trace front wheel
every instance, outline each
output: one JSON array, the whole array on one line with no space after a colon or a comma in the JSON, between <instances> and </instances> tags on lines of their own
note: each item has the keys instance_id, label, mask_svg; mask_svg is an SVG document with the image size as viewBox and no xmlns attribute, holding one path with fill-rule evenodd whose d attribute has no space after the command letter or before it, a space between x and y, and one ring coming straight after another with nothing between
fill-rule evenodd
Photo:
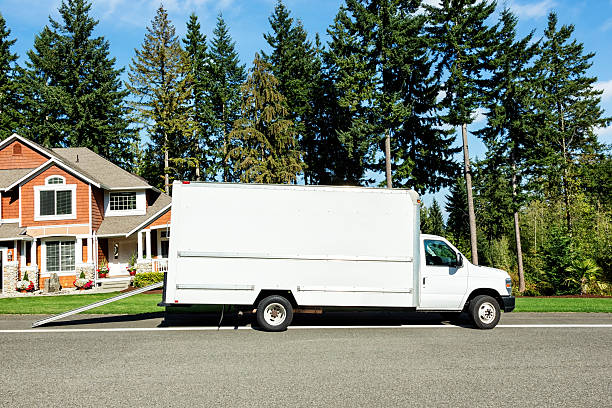
<instances>
[{"instance_id":1,"label":"front wheel","mask_svg":"<svg viewBox=\"0 0 612 408\"><path fill-rule=\"evenodd\" d=\"M291 322L293 317L293 308L289 301L284 297L277 295L273 295L265 298L260 301L257 306L256 319L260 327L267 331L285 331Z\"/></svg>"},{"instance_id":2,"label":"front wheel","mask_svg":"<svg viewBox=\"0 0 612 408\"><path fill-rule=\"evenodd\" d=\"M501 313L499 304L493 297L485 295L478 295L470 302L469 309L469 314L476 327L480 329L491 329L496 326L500 319Z\"/></svg>"}]
</instances>

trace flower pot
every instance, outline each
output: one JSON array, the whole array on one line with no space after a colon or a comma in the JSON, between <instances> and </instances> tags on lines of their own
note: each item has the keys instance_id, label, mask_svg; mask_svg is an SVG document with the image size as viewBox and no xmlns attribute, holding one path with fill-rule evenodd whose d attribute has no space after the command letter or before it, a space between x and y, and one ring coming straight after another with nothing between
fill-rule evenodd
<instances>
[{"instance_id":1,"label":"flower pot","mask_svg":"<svg viewBox=\"0 0 612 408\"><path fill-rule=\"evenodd\" d=\"M129 271L130 276L135 276L136 272L135 270L130 270L132 271Z\"/></svg>"},{"instance_id":2,"label":"flower pot","mask_svg":"<svg viewBox=\"0 0 612 408\"><path fill-rule=\"evenodd\" d=\"M104 273L99 273L99 278L106 278L106 275L108 274Z\"/></svg>"}]
</instances>

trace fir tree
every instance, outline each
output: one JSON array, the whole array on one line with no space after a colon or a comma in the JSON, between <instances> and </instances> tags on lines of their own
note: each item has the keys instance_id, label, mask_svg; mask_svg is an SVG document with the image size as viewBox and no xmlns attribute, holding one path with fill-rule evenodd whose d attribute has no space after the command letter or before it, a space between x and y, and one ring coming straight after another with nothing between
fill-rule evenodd
<instances>
[{"instance_id":1,"label":"fir tree","mask_svg":"<svg viewBox=\"0 0 612 408\"><path fill-rule=\"evenodd\" d=\"M537 157L534 161L536 173L540 175L540 180L544 180L545 194L553 198L560 196L564 204L565 219L567 232L572 235L572 197L578 186L576 165L581 155L599 150L595 127L606 127L611 118L606 118L600 105L602 91L593 88L597 78L588 76L587 71L591 66L594 53L584 54L584 45L571 38L574 30L574 25L564 25L557 29L557 15L550 13L539 57L535 64L536 74L536 106L538 117L534 129L537 133L532 141L533 145L538 147Z\"/></svg>"},{"instance_id":2,"label":"fir tree","mask_svg":"<svg viewBox=\"0 0 612 408\"><path fill-rule=\"evenodd\" d=\"M517 19L507 7L502 12L500 18L501 28L498 34L498 41L491 63L492 74L487 84L487 126L477 133L484 141L488 149L486 165L483 169L484 179L490 179L495 185L487 187L487 215L491 215L493 221L500 221L500 217L506 217L506 213L492 212L491 207L498 207L503 203L509 204L507 212L513 214L520 293L525 290L525 281L520 230L520 220L519 211L526 195L522 190L521 176L527 169L529 151L532 147L529 141L531 130L529 124L533 115L535 102L532 84L532 71L530 63L537 50L537 44L530 45L534 32L519 40L515 39ZM498 195L505 189L507 194L512 194L511 203L489 194ZM504 175L508 175L509 180L504 180ZM481 196L486 193L482 191Z\"/></svg>"},{"instance_id":3,"label":"fir tree","mask_svg":"<svg viewBox=\"0 0 612 408\"><path fill-rule=\"evenodd\" d=\"M221 13L217 18L217 24L213 32L214 36L210 50L210 55L213 72L211 87L210 101L214 119L213 125L215 161L214 168L216 173L220 173L222 181L231 181L235 179L232 175L232 165L229 154L232 149L229 138L229 134L235 121L240 117L241 102L240 97L240 88L246 77L245 66L240 64L239 58L235 48L235 43L230 36L228 28L223 19Z\"/></svg>"},{"instance_id":4,"label":"fir tree","mask_svg":"<svg viewBox=\"0 0 612 408\"><path fill-rule=\"evenodd\" d=\"M285 96L290 119L294 122L306 166L304 177L307 184L312 184L320 181L325 178L325 165L318 154L318 145L320 136L317 131L316 110L314 104L317 100L317 91L322 87L321 68L321 62L316 48L307 38L307 34L300 21L294 21L285 5L279 0L269 21L272 29L271 33L264 34L264 38L272 49L269 55L262 51L262 58L270 67L272 73L277 79L279 83L278 89L281 94Z\"/></svg>"},{"instance_id":5,"label":"fir tree","mask_svg":"<svg viewBox=\"0 0 612 408\"><path fill-rule=\"evenodd\" d=\"M430 18L429 33L434 42L434 51L437 56L437 77L445 77L443 89L444 97L441 104L448 110L443 119L452 126L461 126L464 156L464 163L470 225L470 234L472 262L478 265L477 236L476 223L472 193L472 177L467 138L467 125L472 123L475 110L481 105L483 98L483 84L481 78L491 54L495 36L495 29L487 27L486 21L495 10L496 3L483 0L442 0L439 6L425 5Z\"/></svg>"},{"instance_id":6,"label":"fir tree","mask_svg":"<svg viewBox=\"0 0 612 408\"><path fill-rule=\"evenodd\" d=\"M93 32L98 22L89 15L91 3L85 0L64 0L59 7L61 21L50 20L50 27L45 27L35 39L34 49L28 52L27 72L21 78L21 85L24 89L24 134L49 147L80 146L87 147L106 158L129 169L133 160L132 151L129 147L137 137L127 118L127 108L124 102L128 92L122 88L120 77L122 69L114 69L116 59L109 56L109 43L102 37L93 37Z\"/></svg>"},{"instance_id":7,"label":"fir tree","mask_svg":"<svg viewBox=\"0 0 612 408\"><path fill-rule=\"evenodd\" d=\"M187 26L187 32L186 37L183 41L189 60L191 70L192 86L192 111L195 136L190 140L191 145L186 147L186 155L195 160L195 176L197 180L202 179L201 170L204 170L204 179L214 179L211 154L212 144L212 135L214 119L211 106L209 102L212 77L212 68L206 42L206 36L201 33L201 27L196 14L191 14Z\"/></svg>"},{"instance_id":8,"label":"fir tree","mask_svg":"<svg viewBox=\"0 0 612 408\"><path fill-rule=\"evenodd\" d=\"M251 73L242 88L243 101L242 106L242 117L235 122L234 128L229 135L233 146L230 155L235 164L235 172L242 182L273 183L291 183L296 181L297 176L303 169L301 154L298 150L294 124L288 117L285 98L278 90L279 85L266 63L256 53Z\"/></svg>"},{"instance_id":9,"label":"fir tree","mask_svg":"<svg viewBox=\"0 0 612 408\"><path fill-rule=\"evenodd\" d=\"M421 209L421 232L425 234L431 234L440 236L444 236L444 223L442 213L439 205L435 199L434 199L431 207L427 209L424 205Z\"/></svg>"},{"instance_id":10,"label":"fir tree","mask_svg":"<svg viewBox=\"0 0 612 408\"><path fill-rule=\"evenodd\" d=\"M185 157L184 146L191 144L193 126L191 113L192 107L189 103L192 97L192 80L188 56L182 48L165 9L161 5L145 36L141 49L136 51L130 67L128 88L136 99L133 104L134 114L147 131L150 141L144 154L145 160L142 173L152 184L165 187L166 194L170 192L171 161L177 162ZM182 177L182 174L172 175Z\"/></svg>"},{"instance_id":11,"label":"fir tree","mask_svg":"<svg viewBox=\"0 0 612 408\"><path fill-rule=\"evenodd\" d=\"M447 132L440 129L436 101L439 90L437 81L431 75L432 63L429 58L429 44L424 35L425 16L418 13L420 2L401 0L348 0L345 10L341 10L333 28L338 34L334 40L340 39L344 42L332 45L342 53L335 52L334 60L342 77L338 85L341 94L340 103L349 108L353 116L350 127L341 134L343 142L350 146L366 146L364 157L370 170L386 172L387 188L393 185L416 188L420 190L435 190L450 181L455 173L452 144Z\"/></svg>"},{"instance_id":12,"label":"fir tree","mask_svg":"<svg viewBox=\"0 0 612 408\"><path fill-rule=\"evenodd\" d=\"M10 31L6 25L6 21L0 12L0 140L10 135L17 130L19 125L18 108L19 100L16 78L16 67L17 55L12 53L10 49L16 41L16 39L9 39Z\"/></svg>"}]
</instances>

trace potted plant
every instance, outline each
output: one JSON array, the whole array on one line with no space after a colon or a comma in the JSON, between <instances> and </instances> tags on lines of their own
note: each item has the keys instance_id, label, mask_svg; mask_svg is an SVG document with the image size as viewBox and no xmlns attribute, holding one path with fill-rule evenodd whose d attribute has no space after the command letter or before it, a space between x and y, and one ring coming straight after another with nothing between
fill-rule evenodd
<instances>
[{"instance_id":1,"label":"potted plant","mask_svg":"<svg viewBox=\"0 0 612 408\"><path fill-rule=\"evenodd\" d=\"M89 289L93 287L93 282L85 277L85 276L84 272L81 272L81 273L78 279L77 279L73 282L74 286L80 290L82 290Z\"/></svg>"},{"instance_id":2,"label":"potted plant","mask_svg":"<svg viewBox=\"0 0 612 408\"><path fill-rule=\"evenodd\" d=\"M108 273L108 265L106 261L105 260L101 260L99 264L99 268L97 269L98 277L101 278L106 278L106 277Z\"/></svg>"},{"instance_id":3,"label":"potted plant","mask_svg":"<svg viewBox=\"0 0 612 408\"><path fill-rule=\"evenodd\" d=\"M17 282L17 290L18 290L23 293L33 291L34 289L34 283L28 279L27 271L26 273L25 271L24 275L21 280Z\"/></svg>"},{"instance_id":4,"label":"potted plant","mask_svg":"<svg viewBox=\"0 0 612 408\"><path fill-rule=\"evenodd\" d=\"M133 252L131 255L129 260L127 269L131 277L135 275L137 270L136 266L137 256L136 252Z\"/></svg>"}]
</instances>

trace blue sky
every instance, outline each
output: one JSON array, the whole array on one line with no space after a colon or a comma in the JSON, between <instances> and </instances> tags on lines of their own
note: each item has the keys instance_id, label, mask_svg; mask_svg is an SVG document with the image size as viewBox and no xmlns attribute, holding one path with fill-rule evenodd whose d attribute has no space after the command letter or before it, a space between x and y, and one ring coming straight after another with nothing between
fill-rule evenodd
<instances>
[{"instance_id":1,"label":"blue sky","mask_svg":"<svg viewBox=\"0 0 612 408\"><path fill-rule=\"evenodd\" d=\"M546 25L548 12L555 10L558 14L560 24L575 24L574 37L584 44L586 52L596 52L590 74L598 77L597 87L604 90L602 105L608 116L612 116L612 0L499 0L499 6L508 5L519 17L519 33L524 36L532 29L536 29L536 37L541 36ZM185 25L189 15L193 12L198 16L204 33L210 40L218 12L222 12L243 62L249 66L256 51L268 49L262 33L270 31L268 20L277 0L167 0L162 2L181 37L185 35ZM140 48L147 27L150 23L160 2L156 0L94 0L92 15L100 21L95 34L105 36L109 42L112 56L117 57L117 66L127 68L134 54L134 48ZM32 47L34 38L48 22L49 14L58 20L58 8L62 0L0 0L0 9L11 31L11 38L16 38L17 42L13 49L21 58L19 63L23 63L26 52ZM301 19L311 38L317 31L326 40L326 32L343 0L284 0L294 17ZM484 146L475 137L470 137L470 155L474 158L484 156ZM612 143L612 126L598 131L600 140L608 144ZM475 129L482 125L483 115L477 112L476 121L468 130ZM424 202L430 203L434 195L427 195ZM437 199L442 199L444 191L435 195ZM437 0L427 0L433 4Z\"/></svg>"}]
</instances>

